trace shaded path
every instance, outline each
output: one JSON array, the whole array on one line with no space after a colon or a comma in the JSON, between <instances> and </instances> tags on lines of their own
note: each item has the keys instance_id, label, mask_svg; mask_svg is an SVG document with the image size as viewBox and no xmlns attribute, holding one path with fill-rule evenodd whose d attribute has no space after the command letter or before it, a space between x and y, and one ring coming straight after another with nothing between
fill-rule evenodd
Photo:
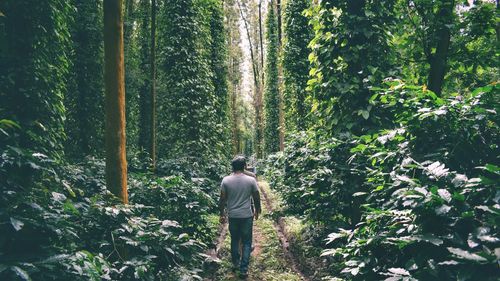
<instances>
[{"instance_id":1,"label":"shaded path","mask_svg":"<svg viewBox=\"0 0 500 281\"><path fill-rule=\"evenodd\" d=\"M288 250L288 246L286 238L279 224L275 223L269 215L272 210L272 197L268 195L269 190L266 182L259 182L263 203L263 215L256 221L254 221L254 248L251 259L249 270L249 276L247 280L254 281L308 281L297 269L296 263ZM211 255L215 254L220 260L220 266L209 280L225 281L240 280L237 275L231 271L230 252L230 238L227 231L227 226L224 226L221 230L216 251L213 249Z\"/></svg>"}]
</instances>

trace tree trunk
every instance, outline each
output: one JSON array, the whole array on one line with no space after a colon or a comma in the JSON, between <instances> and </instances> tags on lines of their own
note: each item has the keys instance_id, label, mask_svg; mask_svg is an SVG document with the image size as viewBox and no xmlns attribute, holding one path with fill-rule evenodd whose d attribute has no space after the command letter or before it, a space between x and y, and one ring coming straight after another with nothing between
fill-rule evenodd
<instances>
[{"instance_id":1,"label":"tree trunk","mask_svg":"<svg viewBox=\"0 0 500 281\"><path fill-rule=\"evenodd\" d=\"M447 63L448 55L451 39L451 33L450 28L446 25L452 24L453 20L453 16L454 0L450 1L444 1L437 16L441 20L441 25L436 32L435 40L436 38L438 40L435 53L430 55L429 59L430 69L428 79L428 88L439 96L441 93L447 69Z\"/></svg>"},{"instance_id":2,"label":"tree trunk","mask_svg":"<svg viewBox=\"0 0 500 281\"><path fill-rule=\"evenodd\" d=\"M151 125L150 148L151 166L154 173L156 166L156 58L155 60L156 54L156 13L157 9L156 4L156 0L152 0L151 9L151 79Z\"/></svg>"},{"instance_id":3,"label":"tree trunk","mask_svg":"<svg viewBox=\"0 0 500 281\"><path fill-rule=\"evenodd\" d=\"M281 62L278 62L278 82L279 88L278 86L279 96L279 143L280 151L284 151L285 145L285 118L283 85L283 67ZM281 58L282 46L282 18L281 11L282 9L281 4L281 0L277 0L277 22L278 32L277 30L278 38L278 57Z\"/></svg>"},{"instance_id":4,"label":"tree trunk","mask_svg":"<svg viewBox=\"0 0 500 281\"><path fill-rule=\"evenodd\" d=\"M105 66L104 70L105 90L106 118L106 180L107 188L124 203L128 203L127 179L126 145L125 122L125 92L123 30L122 0L104 0L104 54Z\"/></svg>"},{"instance_id":5,"label":"tree trunk","mask_svg":"<svg viewBox=\"0 0 500 281\"><path fill-rule=\"evenodd\" d=\"M258 9L259 17L259 31L260 43L261 55L260 53L261 68L263 71L264 67L264 57L263 38L262 19L262 0L260 0L259 3ZM260 80L263 81L263 80L264 79Z\"/></svg>"},{"instance_id":6,"label":"tree trunk","mask_svg":"<svg viewBox=\"0 0 500 281\"><path fill-rule=\"evenodd\" d=\"M278 32L278 45L281 46L282 44L282 17L281 12L282 8L281 4L281 0L277 0L277 14Z\"/></svg>"},{"instance_id":7,"label":"tree trunk","mask_svg":"<svg viewBox=\"0 0 500 281\"><path fill-rule=\"evenodd\" d=\"M151 106L151 77L146 77L143 82L140 89L140 112L139 135L139 147L141 151L146 151L150 152L151 140L151 120L150 116L151 114L150 110ZM140 39L141 47L141 66L140 71L144 73L150 72L151 54L151 39L149 38L151 31L151 2L149 0L141 2L140 8L141 18L140 33L141 41Z\"/></svg>"}]
</instances>

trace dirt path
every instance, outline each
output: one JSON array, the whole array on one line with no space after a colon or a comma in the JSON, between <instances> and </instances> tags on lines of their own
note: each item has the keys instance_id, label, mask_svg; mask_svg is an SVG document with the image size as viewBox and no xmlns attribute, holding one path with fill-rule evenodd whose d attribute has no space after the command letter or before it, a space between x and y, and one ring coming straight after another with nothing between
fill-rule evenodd
<instances>
[{"instance_id":1,"label":"dirt path","mask_svg":"<svg viewBox=\"0 0 500 281\"><path fill-rule=\"evenodd\" d=\"M263 215L254 224L253 244L254 248L252 253L249 271L249 276L246 280L253 281L305 281L309 280L298 271L293 257L288 250L286 239L280 226L276 223L268 216L272 208L271 200L267 193L267 184L261 181L260 185L266 185L261 191L261 195L263 200ZM206 280L228 281L239 280L238 275L231 271L230 252L230 238L227 232L227 225L222 231L219 239L224 240L220 244L220 248L215 253L220 260L219 267L213 275L211 279Z\"/></svg>"}]
</instances>

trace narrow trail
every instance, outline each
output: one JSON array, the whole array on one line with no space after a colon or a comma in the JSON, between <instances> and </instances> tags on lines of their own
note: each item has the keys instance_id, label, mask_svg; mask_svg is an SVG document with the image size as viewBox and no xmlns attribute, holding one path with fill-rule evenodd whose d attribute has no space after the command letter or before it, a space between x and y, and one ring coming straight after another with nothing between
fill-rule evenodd
<instances>
[{"instance_id":1,"label":"narrow trail","mask_svg":"<svg viewBox=\"0 0 500 281\"><path fill-rule=\"evenodd\" d=\"M273 221L269 215L273 210L273 197L269 195L270 191L266 182L260 181L259 185L263 201L263 214L258 220L254 221L253 240L254 249L252 253L249 270L249 277L245 280L254 281L309 281L298 269L297 263L288 249L288 243L282 227L279 223ZM211 250L209 254L214 260L218 260L219 266L207 281L227 281L240 280L237 274L231 272L230 251L230 240L226 224L220 230L215 249Z\"/></svg>"}]
</instances>

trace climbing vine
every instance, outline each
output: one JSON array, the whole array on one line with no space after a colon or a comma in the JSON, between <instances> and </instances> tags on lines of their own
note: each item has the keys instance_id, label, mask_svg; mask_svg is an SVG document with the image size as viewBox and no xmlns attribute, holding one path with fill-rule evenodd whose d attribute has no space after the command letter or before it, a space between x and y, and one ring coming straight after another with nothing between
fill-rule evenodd
<instances>
[{"instance_id":1,"label":"climbing vine","mask_svg":"<svg viewBox=\"0 0 500 281\"><path fill-rule=\"evenodd\" d=\"M266 57L265 80L264 105L265 115L264 146L264 151L268 154L279 151L279 99L278 64L278 45L277 22L276 14L274 10L275 8L272 1L268 8L268 13L266 23L266 31L267 52Z\"/></svg>"}]
</instances>

